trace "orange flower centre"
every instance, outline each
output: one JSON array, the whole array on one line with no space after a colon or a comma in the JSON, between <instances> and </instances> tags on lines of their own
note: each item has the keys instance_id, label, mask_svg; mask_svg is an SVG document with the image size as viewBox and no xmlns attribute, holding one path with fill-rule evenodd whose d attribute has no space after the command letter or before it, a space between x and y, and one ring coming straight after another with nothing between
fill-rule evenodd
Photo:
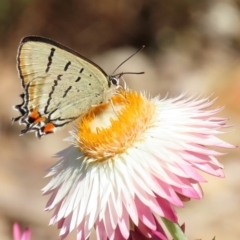
<instances>
[{"instance_id":1,"label":"orange flower centre","mask_svg":"<svg viewBox=\"0 0 240 240\"><path fill-rule=\"evenodd\" d=\"M90 162L101 161L112 158L117 155L121 154L138 142L144 139L144 132L150 127L156 111L156 107L155 104L139 93L128 91L126 92L121 92L121 95L114 95L111 100L112 104L108 103L92 108L87 114L82 117L78 124L78 132L76 133L78 141L78 146L81 152L83 152L88 158Z\"/></svg>"}]
</instances>

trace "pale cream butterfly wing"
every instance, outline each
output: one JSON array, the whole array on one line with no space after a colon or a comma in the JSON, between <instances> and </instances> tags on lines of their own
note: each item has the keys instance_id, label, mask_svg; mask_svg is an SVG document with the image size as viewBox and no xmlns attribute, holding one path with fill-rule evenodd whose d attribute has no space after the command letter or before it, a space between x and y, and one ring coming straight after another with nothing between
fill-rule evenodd
<instances>
[{"instance_id":1,"label":"pale cream butterfly wing","mask_svg":"<svg viewBox=\"0 0 240 240\"><path fill-rule=\"evenodd\" d=\"M99 66L77 53L56 42L42 37L30 36L22 39L19 49L17 59L17 64L20 77L22 81L23 93L21 96L24 102L14 107L19 111L21 115L13 120L26 125L26 128L22 130L22 134L35 130L37 137L53 132L57 127L61 127L88 112L91 107L107 102L116 91L119 86L118 78L114 76L108 76Z\"/></svg>"}]
</instances>

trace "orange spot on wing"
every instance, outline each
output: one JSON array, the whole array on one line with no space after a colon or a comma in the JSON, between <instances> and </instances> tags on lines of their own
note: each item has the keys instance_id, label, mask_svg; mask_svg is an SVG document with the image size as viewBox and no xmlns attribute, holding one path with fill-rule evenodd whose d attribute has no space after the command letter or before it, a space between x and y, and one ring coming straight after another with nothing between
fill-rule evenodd
<instances>
[{"instance_id":1,"label":"orange spot on wing","mask_svg":"<svg viewBox=\"0 0 240 240\"><path fill-rule=\"evenodd\" d=\"M48 123L44 126L43 131L45 134L52 133L54 132L55 125L52 123Z\"/></svg>"},{"instance_id":2,"label":"orange spot on wing","mask_svg":"<svg viewBox=\"0 0 240 240\"><path fill-rule=\"evenodd\" d=\"M40 116L39 112L37 110L33 110L29 116L30 118L34 119L38 119Z\"/></svg>"},{"instance_id":3,"label":"orange spot on wing","mask_svg":"<svg viewBox=\"0 0 240 240\"><path fill-rule=\"evenodd\" d=\"M35 124L40 122L44 122L46 119L46 118L41 116L37 110L33 110L29 116L29 120L30 118L34 124L35 122Z\"/></svg>"}]
</instances>

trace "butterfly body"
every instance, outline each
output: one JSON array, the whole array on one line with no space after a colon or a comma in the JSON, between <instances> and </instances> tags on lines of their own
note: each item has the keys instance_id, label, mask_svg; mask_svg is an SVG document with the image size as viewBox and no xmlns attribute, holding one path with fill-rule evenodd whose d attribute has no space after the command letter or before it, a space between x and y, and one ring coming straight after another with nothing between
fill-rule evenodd
<instances>
[{"instance_id":1,"label":"butterfly body","mask_svg":"<svg viewBox=\"0 0 240 240\"><path fill-rule=\"evenodd\" d=\"M57 127L61 127L88 112L91 107L108 102L119 86L118 78L113 76L109 76L98 66L86 58L54 41L40 37L30 36L21 40L17 58L17 66L19 71L19 75L22 81L23 93L21 96L24 102L14 107L22 114L13 120L26 125L26 128L22 130L22 134L34 130L39 138L43 135L54 132Z\"/></svg>"}]
</instances>

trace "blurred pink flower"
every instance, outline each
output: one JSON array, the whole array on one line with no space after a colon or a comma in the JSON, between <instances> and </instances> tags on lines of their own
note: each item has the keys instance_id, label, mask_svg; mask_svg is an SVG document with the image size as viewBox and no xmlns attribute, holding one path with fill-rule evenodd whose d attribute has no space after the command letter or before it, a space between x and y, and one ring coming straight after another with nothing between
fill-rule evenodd
<instances>
[{"instance_id":1,"label":"blurred pink flower","mask_svg":"<svg viewBox=\"0 0 240 240\"><path fill-rule=\"evenodd\" d=\"M224 177L222 166L216 158L220 153L208 147L231 148L235 147L215 137L221 133L220 129L225 128L226 118L212 117L222 109L205 110L214 103L206 98L202 99L192 98L183 99L184 95L172 99L147 98L144 94L128 91L123 96L117 95L112 98L112 104L107 104L96 107L80 119L76 130L68 140L74 144L56 155L61 160L50 169L48 175L52 177L49 183L43 190L44 194L51 194L46 210L55 209L50 225L57 223L63 240L76 227L78 234L77 239L87 239L95 227L98 240L115 239L140 239L136 236L144 235L149 238L156 239L157 235L164 234L155 218L155 215L166 218L173 222L177 222L177 216L173 206L183 207L183 201L193 198L199 199L203 196L201 188L199 183L206 180L199 174L199 170L218 177Z\"/></svg>"},{"instance_id":2,"label":"blurred pink flower","mask_svg":"<svg viewBox=\"0 0 240 240\"><path fill-rule=\"evenodd\" d=\"M13 240L30 240L31 238L31 233L29 229L27 228L24 230L22 234L21 233L20 227L18 223L14 223L13 228Z\"/></svg>"}]
</instances>

